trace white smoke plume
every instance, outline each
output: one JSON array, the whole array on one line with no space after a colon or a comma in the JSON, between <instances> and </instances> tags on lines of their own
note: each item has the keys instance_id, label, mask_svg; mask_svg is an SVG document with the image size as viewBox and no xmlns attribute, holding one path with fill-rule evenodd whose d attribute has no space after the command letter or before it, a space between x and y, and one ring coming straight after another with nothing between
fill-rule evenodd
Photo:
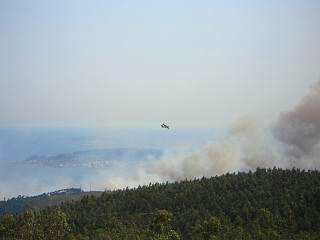
<instances>
[{"instance_id":1,"label":"white smoke plume","mask_svg":"<svg viewBox=\"0 0 320 240\"><path fill-rule=\"evenodd\" d=\"M201 177L203 176L208 177L234 171L253 169L257 167L264 167L271 166L278 163L278 157L276 153L272 148L271 139L264 133L258 130L253 120L248 119L243 119L234 126L226 137L217 142L209 143L188 156L182 156L171 159L164 159L152 166L146 168L146 173L160 176L166 180L180 180L188 178Z\"/></svg>"},{"instance_id":2,"label":"white smoke plume","mask_svg":"<svg viewBox=\"0 0 320 240\"><path fill-rule=\"evenodd\" d=\"M165 158L150 166L140 169L135 173L125 179L121 178L117 178L107 179L104 183L110 189L141 185L156 181L172 181L197 178L203 176L208 177L222 174L229 172L245 171L250 169L253 170L259 167L273 167L290 168L294 167L305 168L319 168L320 162L318 157L320 153L320 82L318 82L294 109L286 113L281 114L274 127L270 130L259 127L253 120L247 118L240 121L232 128L227 136L217 142L209 143L191 154L186 156L180 156L172 158Z\"/></svg>"}]
</instances>

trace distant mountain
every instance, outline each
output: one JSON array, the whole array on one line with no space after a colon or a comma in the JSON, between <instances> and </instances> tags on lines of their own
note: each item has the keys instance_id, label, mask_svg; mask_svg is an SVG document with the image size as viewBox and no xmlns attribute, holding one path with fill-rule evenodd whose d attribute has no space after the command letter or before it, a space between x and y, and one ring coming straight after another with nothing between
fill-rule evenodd
<instances>
[{"instance_id":1,"label":"distant mountain","mask_svg":"<svg viewBox=\"0 0 320 240\"><path fill-rule=\"evenodd\" d=\"M20 196L6 200L7 201L0 201L0 217L2 214L9 213L18 214L23 212L28 209L41 209L49 206L58 205L66 201L77 200L81 200L85 196L99 196L103 193L99 191L84 192L79 188L69 188L67 189L62 189L47 193L44 193L40 195L27 197L28 196Z\"/></svg>"},{"instance_id":2,"label":"distant mountain","mask_svg":"<svg viewBox=\"0 0 320 240\"><path fill-rule=\"evenodd\" d=\"M49 156L45 155L34 155L29 157L25 159L22 163L27 164L31 164L44 165L54 167L76 167L99 168L104 168L109 167L114 164L120 161L137 161L158 158L162 155L162 150L156 149L125 148L117 148L113 149L100 149L96 150L80 151Z\"/></svg>"}]
</instances>

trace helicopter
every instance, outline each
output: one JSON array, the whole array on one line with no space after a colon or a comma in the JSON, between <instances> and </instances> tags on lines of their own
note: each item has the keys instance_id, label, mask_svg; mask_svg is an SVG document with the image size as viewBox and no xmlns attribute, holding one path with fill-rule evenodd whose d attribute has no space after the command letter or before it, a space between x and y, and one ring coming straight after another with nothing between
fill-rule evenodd
<instances>
[{"instance_id":1,"label":"helicopter","mask_svg":"<svg viewBox=\"0 0 320 240\"><path fill-rule=\"evenodd\" d=\"M171 128L167 125L163 123L161 126L161 128L165 128L169 129Z\"/></svg>"}]
</instances>

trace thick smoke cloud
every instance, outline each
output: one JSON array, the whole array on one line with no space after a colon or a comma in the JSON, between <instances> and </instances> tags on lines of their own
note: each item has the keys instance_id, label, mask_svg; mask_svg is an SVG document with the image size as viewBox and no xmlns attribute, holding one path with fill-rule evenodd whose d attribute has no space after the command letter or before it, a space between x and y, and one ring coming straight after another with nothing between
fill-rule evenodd
<instances>
[{"instance_id":1,"label":"thick smoke cloud","mask_svg":"<svg viewBox=\"0 0 320 240\"><path fill-rule=\"evenodd\" d=\"M274 166L287 167L285 161L282 161L281 155L275 143L270 134L258 127L252 119L246 118L236 123L226 136L218 141L207 144L199 149L188 155L183 155L169 158L165 158L153 164L140 169L131 175L124 178L119 177L111 178L101 178L97 181L104 182L109 189L123 188L127 186L131 187L160 181L177 181L187 179L198 178L203 176L208 177L222 174L228 172L245 171L250 169L254 169L258 167L270 167Z\"/></svg>"},{"instance_id":2,"label":"thick smoke cloud","mask_svg":"<svg viewBox=\"0 0 320 240\"><path fill-rule=\"evenodd\" d=\"M320 149L320 82L317 82L311 89L308 95L306 95L298 105L291 111L282 114L274 128L274 136L284 144L286 157L289 158L290 165L303 168L315 168L319 167L319 157Z\"/></svg>"},{"instance_id":3,"label":"thick smoke cloud","mask_svg":"<svg viewBox=\"0 0 320 240\"><path fill-rule=\"evenodd\" d=\"M147 184L153 181L172 181L195 178L204 176L208 177L222 174L229 172L245 171L259 167L273 167L290 168L294 167L305 168L316 168L320 167L320 162L318 157L320 153L320 82L318 82L293 110L281 114L273 128L269 129L265 129L259 126L251 119L244 119L236 123L227 136L217 142L209 143L191 154L186 156L180 156L172 158L165 158L152 165L141 169L130 177L129 175L126 179L118 178L108 179L103 183L106 183L108 188L121 188L127 186L136 186L140 184Z\"/></svg>"},{"instance_id":4,"label":"thick smoke cloud","mask_svg":"<svg viewBox=\"0 0 320 240\"><path fill-rule=\"evenodd\" d=\"M278 158L275 151L272 148L271 140L268 135L259 130L254 122L249 119L243 119L232 128L229 134L218 142L210 143L188 156L182 156L171 159L165 159L152 166L147 168L145 172L160 176L166 180L181 180L186 178L190 179L190 178L206 176L207 177L222 174L228 172L232 172L242 170L246 170L258 167L258 166L263 167L271 166L277 163Z\"/></svg>"}]
</instances>

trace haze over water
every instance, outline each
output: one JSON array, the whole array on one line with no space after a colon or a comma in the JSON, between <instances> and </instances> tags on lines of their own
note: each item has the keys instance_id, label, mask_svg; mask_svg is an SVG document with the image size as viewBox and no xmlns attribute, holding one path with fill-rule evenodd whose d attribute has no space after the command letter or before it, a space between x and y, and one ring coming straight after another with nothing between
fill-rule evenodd
<instances>
[{"instance_id":1,"label":"haze over water","mask_svg":"<svg viewBox=\"0 0 320 240\"><path fill-rule=\"evenodd\" d=\"M104 190L108 186L98 179L102 174L105 179L115 177L125 177L137 169L156 162L162 157L188 153L194 149L223 134L224 130L204 129L176 129L164 130L160 129L86 129L82 128L72 129L42 129L27 128L13 129L0 129L0 198L21 195L33 195L69 187L81 187L88 192L90 185L93 190Z\"/></svg>"}]
</instances>

